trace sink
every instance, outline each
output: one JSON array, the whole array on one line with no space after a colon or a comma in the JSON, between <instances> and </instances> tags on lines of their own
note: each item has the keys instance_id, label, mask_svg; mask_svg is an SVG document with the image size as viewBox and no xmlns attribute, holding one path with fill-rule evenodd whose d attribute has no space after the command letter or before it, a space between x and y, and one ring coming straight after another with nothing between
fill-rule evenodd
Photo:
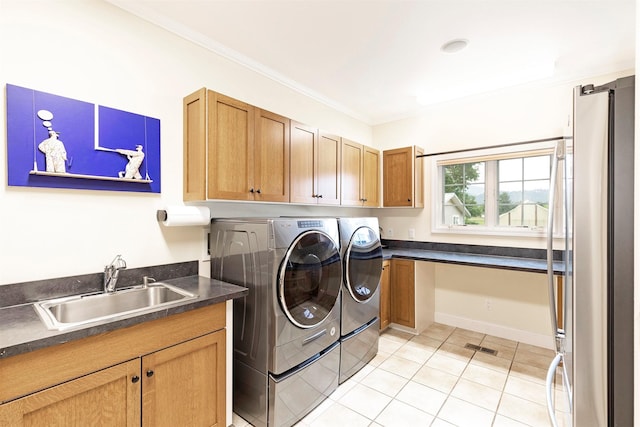
<instances>
[{"instance_id":1,"label":"sink","mask_svg":"<svg viewBox=\"0 0 640 427\"><path fill-rule=\"evenodd\" d=\"M34 307L48 329L59 330L72 328L102 321L115 320L134 314L142 314L197 298L197 295L168 284L159 282L152 285L135 287L119 290L113 293L104 293L66 297L34 303Z\"/></svg>"}]
</instances>

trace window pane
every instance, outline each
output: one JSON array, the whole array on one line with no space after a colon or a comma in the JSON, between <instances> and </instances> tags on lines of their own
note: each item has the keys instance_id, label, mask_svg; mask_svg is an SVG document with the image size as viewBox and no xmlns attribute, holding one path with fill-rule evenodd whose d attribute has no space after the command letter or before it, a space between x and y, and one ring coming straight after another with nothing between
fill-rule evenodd
<instances>
[{"instance_id":1,"label":"window pane","mask_svg":"<svg viewBox=\"0 0 640 427\"><path fill-rule=\"evenodd\" d=\"M499 182L512 181L521 181L523 176L522 165L522 158L515 159L499 160L498 164Z\"/></svg>"},{"instance_id":2,"label":"window pane","mask_svg":"<svg viewBox=\"0 0 640 427\"><path fill-rule=\"evenodd\" d=\"M458 184L464 184L464 165L458 164L456 165L449 165L444 167L445 185Z\"/></svg>"},{"instance_id":3,"label":"window pane","mask_svg":"<svg viewBox=\"0 0 640 427\"><path fill-rule=\"evenodd\" d=\"M485 182L485 165L483 161L478 163L470 163L465 165L465 179L467 183L481 183Z\"/></svg>"},{"instance_id":4,"label":"window pane","mask_svg":"<svg viewBox=\"0 0 640 427\"><path fill-rule=\"evenodd\" d=\"M484 214L485 212L484 205L468 205L466 206L468 213L465 219L465 225L485 225Z\"/></svg>"},{"instance_id":5,"label":"window pane","mask_svg":"<svg viewBox=\"0 0 640 427\"><path fill-rule=\"evenodd\" d=\"M499 190L499 198L503 199L502 203L508 203L515 202L517 203L522 201L522 181L517 182L501 183L500 182L498 192Z\"/></svg>"},{"instance_id":6,"label":"window pane","mask_svg":"<svg viewBox=\"0 0 640 427\"><path fill-rule=\"evenodd\" d=\"M523 204L522 221L522 226L535 227L546 226L547 221L548 209L544 207L539 204L535 204Z\"/></svg>"},{"instance_id":7,"label":"window pane","mask_svg":"<svg viewBox=\"0 0 640 427\"><path fill-rule=\"evenodd\" d=\"M548 179L550 175L550 156L546 155L545 156L541 156L524 158L524 179L527 180L544 179Z\"/></svg>"},{"instance_id":8,"label":"window pane","mask_svg":"<svg viewBox=\"0 0 640 427\"><path fill-rule=\"evenodd\" d=\"M549 188L550 182L547 178L547 180L543 180L527 181L524 182L524 197L527 202L531 202L546 205L544 206L548 205L549 201Z\"/></svg>"}]
</instances>

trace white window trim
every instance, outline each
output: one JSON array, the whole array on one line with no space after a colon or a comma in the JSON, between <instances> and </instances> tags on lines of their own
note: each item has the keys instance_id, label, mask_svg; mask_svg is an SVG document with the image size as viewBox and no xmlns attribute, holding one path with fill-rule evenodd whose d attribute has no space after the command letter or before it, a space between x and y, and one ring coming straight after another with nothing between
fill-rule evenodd
<instances>
[{"instance_id":1,"label":"white window trim","mask_svg":"<svg viewBox=\"0 0 640 427\"><path fill-rule=\"evenodd\" d=\"M439 166L443 163L467 163L475 161L484 161L510 157L521 157L530 155L536 152L547 151L551 155L558 140L553 140L531 144L473 150L437 155L431 157L432 216L432 226L431 233L436 234L506 236L540 238L546 236L546 228L508 227L502 227L495 225L450 225L440 224L443 210L443 186ZM493 200L497 200L497 168L485 167L485 194L490 194ZM485 195L485 218L491 218L492 223L497 218L495 210L497 206L493 203L487 204ZM554 228L554 237L563 237L563 228L561 222L561 215L555 215ZM556 195L561 194L562 178L562 171L559 169L556 191Z\"/></svg>"}]
</instances>

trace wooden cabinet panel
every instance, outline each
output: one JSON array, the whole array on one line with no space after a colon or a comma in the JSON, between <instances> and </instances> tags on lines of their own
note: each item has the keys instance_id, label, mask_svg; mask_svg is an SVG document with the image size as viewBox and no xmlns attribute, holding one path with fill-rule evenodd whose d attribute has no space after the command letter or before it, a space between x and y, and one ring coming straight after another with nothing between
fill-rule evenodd
<instances>
[{"instance_id":1,"label":"wooden cabinet panel","mask_svg":"<svg viewBox=\"0 0 640 427\"><path fill-rule=\"evenodd\" d=\"M300 123L292 122L291 127L290 148L291 152L290 177L290 201L293 203L317 203L315 178L316 174L316 154L318 142L318 130Z\"/></svg>"},{"instance_id":2,"label":"wooden cabinet panel","mask_svg":"<svg viewBox=\"0 0 640 427\"><path fill-rule=\"evenodd\" d=\"M256 159L253 166L254 170L254 200L265 201L289 202L290 144L290 119L264 110L258 110L256 121L255 146Z\"/></svg>"},{"instance_id":3,"label":"wooden cabinet panel","mask_svg":"<svg viewBox=\"0 0 640 427\"><path fill-rule=\"evenodd\" d=\"M412 160L412 147L408 147L397 149L383 151L384 198L383 203L385 207L391 207L412 206L413 190L413 170L414 164Z\"/></svg>"},{"instance_id":4,"label":"wooden cabinet panel","mask_svg":"<svg viewBox=\"0 0 640 427\"><path fill-rule=\"evenodd\" d=\"M208 90L208 104L209 108L208 119L208 199L253 200L253 195L250 191L254 182L254 132L255 114L254 107L245 103Z\"/></svg>"},{"instance_id":5,"label":"wooden cabinet panel","mask_svg":"<svg viewBox=\"0 0 640 427\"><path fill-rule=\"evenodd\" d=\"M343 138L342 143L342 164L341 173L342 177L341 198L341 204L347 206L360 206L379 207L379 196L380 174L379 163L380 155L379 151L374 149Z\"/></svg>"},{"instance_id":6,"label":"wooden cabinet panel","mask_svg":"<svg viewBox=\"0 0 640 427\"><path fill-rule=\"evenodd\" d=\"M363 168L362 191L364 206L373 207L380 207L380 151L364 145L363 156Z\"/></svg>"},{"instance_id":7,"label":"wooden cabinet panel","mask_svg":"<svg viewBox=\"0 0 640 427\"><path fill-rule=\"evenodd\" d=\"M416 153L423 153L422 149L412 146L390 150L383 151L383 205L386 207L424 207L423 180L423 175L422 158L416 159Z\"/></svg>"},{"instance_id":8,"label":"wooden cabinet panel","mask_svg":"<svg viewBox=\"0 0 640 427\"><path fill-rule=\"evenodd\" d=\"M342 205L361 206L363 197L362 192L361 182L363 174L362 167L363 149L363 145L344 139L342 140L342 166L341 170L342 180Z\"/></svg>"},{"instance_id":9,"label":"wooden cabinet panel","mask_svg":"<svg viewBox=\"0 0 640 427\"><path fill-rule=\"evenodd\" d=\"M206 151L206 126L207 122L206 115L206 90L204 88L184 98L183 106L183 138L184 142L183 149L183 195L185 201L194 200L204 200L206 196L206 166L207 162Z\"/></svg>"},{"instance_id":10,"label":"wooden cabinet panel","mask_svg":"<svg viewBox=\"0 0 640 427\"><path fill-rule=\"evenodd\" d=\"M415 328L415 265L414 261L409 260L391 259L391 322L411 328Z\"/></svg>"},{"instance_id":11,"label":"wooden cabinet panel","mask_svg":"<svg viewBox=\"0 0 640 427\"><path fill-rule=\"evenodd\" d=\"M380 286L380 330L386 329L389 325L391 321L391 304L390 285L391 265L390 260L384 260L382 266L382 272Z\"/></svg>"},{"instance_id":12,"label":"wooden cabinet panel","mask_svg":"<svg viewBox=\"0 0 640 427\"><path fill-rule=\"evenodd\" d=\"M191 426L196 427L225 426L225 383L224 378L226 370L225 359L225 332L222 330L143 357L142 362L143 393L142 402L143 426L156 427Z\"/></svg>"},{"instance_id":13,"label":"wooden cabinet panel","mask_svg":"<svg viewBox=\"0 0 640 427\"><path fill-rule=\"evenodd\" d=\"M10 402L0 406L0 425L17 427L26 426L84 426L88 425L120 427L124 426L131 427L140 425L140 401L141 395L140 380L140 359L135 359L30 395ZM131 381L135 378L139 379L135 382Z\"/></svg>"},{"instance_id":14,"label":"wooden cabinet panel","mask_svg":"<svg viewBox=\"0 0 640 427\"><path fill-rule=\"evenodd\" d=\"M340 190L341 176L340 172L341 158L341 153L340 149L341 141L340 137L322 132L319 132L319 141L317 153L317 177L317 187L318 203L325 205L340 205Z\"/></svg>"}]
</instances>

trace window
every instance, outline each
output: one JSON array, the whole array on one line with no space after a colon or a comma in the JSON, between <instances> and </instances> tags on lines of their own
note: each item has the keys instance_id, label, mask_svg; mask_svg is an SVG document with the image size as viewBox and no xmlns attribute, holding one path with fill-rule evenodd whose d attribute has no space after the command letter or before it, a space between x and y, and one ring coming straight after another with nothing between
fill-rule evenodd
<instances>
[{"instance_id":1,"label":"window","mask_svg":"<svg viewBox=\"0 0 640 427\"><path fill-rule=\"evenodd\" d=\"M516 234L529 233L538 234L546 228L548 218L551 166L554 141L539 143L533 150L517 151L512 146L510 152L500 152L495 149L464 153L467 157L460 157L460 153L434 157L434 210L434 232L463 232L497 234Z\"/></svg>"}]
</instances>

